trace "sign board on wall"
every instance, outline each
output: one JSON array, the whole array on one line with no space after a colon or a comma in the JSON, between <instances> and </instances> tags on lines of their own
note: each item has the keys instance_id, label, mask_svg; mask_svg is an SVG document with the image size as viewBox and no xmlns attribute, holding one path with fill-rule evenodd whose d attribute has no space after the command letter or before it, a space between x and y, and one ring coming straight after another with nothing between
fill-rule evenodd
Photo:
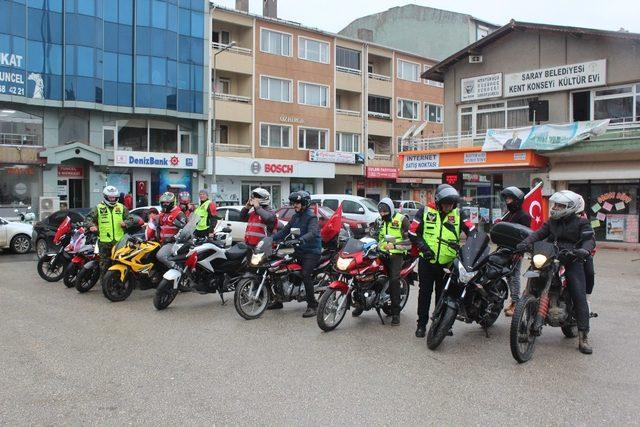
<instances>
[{"instance_id":1,"label":"sign board on wall","mask_svg":"<svg viewBox=\"0 0 640 427\"><path fill-rule=\"evenodd\" d=\"M339 163L348 164L356 164L356 154L352 153L342 152L338 151L332 152L333 151L315 150L309 150L309 160L313 162Z\"/></svg>"},{"instance_id":2,"label":"sign board on wall","mask_svg":"<svg viewBox=\"0 0 640 427\"><path fill-rule=\"evenodd\" d=\"M405 155L403 159L403 170L422 170L435 169L439 168L439 153L433 153L431 154Z\"/></svg>"},{"instance_id":3,"label":"sign board on wall","mask_svg":"<svg viewBox=\"0 0 640 427\"><path fill-rule=\"evenodd\" d=\"M75 178L83 178L84 174L83 173L83 168L81 167L58 165L57 169L58 173L58 177Z\"/></svg>"},{"instance_id":4,"label":"sign board on wall","mask_svg":"<svg viewBox=\"0 0 640 427\"><path fill-rule=\"evenodd\" d=\"M471 164L486 163L486 152L467 152L469 153L464 153L464 163L467 164Z\"/></svg>"},{"instance_id":5,"label":"sign board on wall","mask_svg":"<svg viewBox=\"0 0 640 427\"><path fill-rule=\"evenodd\" d=\"M396 179L398 176L398 169L391 167L371 167L367 166L366 169L366 178L387 179Z\"/></svg>"},{"instance_id":6,"label":"sign board on wall","mask_svg":"<svg viewBox=\"0 0 640 427\"><path fill-rule=\"evenodd\" d=\"M335 164L331 163L312 162L278 159L260 159L229 157L216 157L215 168L216 175L266 177L335 178Z\"/></svg>"},{"instance_id":7,"label":"sign board on wall","mask_svg":"<svg viewBox=\"0 0 640 427\"><path fill-rule=\"evenodd\" d=\"M114 158L114 166L134 167L153 168L186 169L198 169L198 160L197 155L172 153L134 152L136 151L115 151Z\"/></svg>"},{"instance_id":8,"label":"sign board on wall","mask_svg":"<svg viewBox=\"0 0 640 427\"><path fill-rule=\"evenodd\" d=\"M502 73L493 74L461 79L461 101L468 101L502 96Z\"/></svg>"},{"instance_id":9,"label":"sign board on wall","mask_svg":"<svg viewBox=\"0 0 640 427\"><path fill-rule=\"evenodd\" d=\"M606 84L606 59L582 63L565 65L542 69L506 74L504 80L504 96L507 97L519 96L549 92L564 91L590 87L601 86Z\"/></svg>"}]
</instances>

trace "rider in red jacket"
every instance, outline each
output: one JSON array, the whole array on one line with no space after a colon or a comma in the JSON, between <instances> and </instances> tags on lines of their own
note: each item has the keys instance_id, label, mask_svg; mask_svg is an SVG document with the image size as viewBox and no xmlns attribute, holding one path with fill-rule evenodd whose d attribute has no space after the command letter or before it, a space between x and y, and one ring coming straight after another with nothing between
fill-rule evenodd
<instances>
[{"instance_id":1,"label":"rider in red jacket","mask_svg":"<svg viewBox=\"0 0 640 427\"><path fill-rule=\"evenodd\" d=\"M172 243L179 230L185 226L187 222L187 218L178 205L177 207L175 194L166 191L160 198L161 211L158 216L158 232L159 242L165 245L157 252L157 260L170 267L168 259L171 253L172 245L166 243Z\"/></svg>"},{"instance_id":2,"label":"rider in red jacket","mask_svg":"<svg viewBox=\"0 0 640 427\"><path fill-rule=\"evenodd\" d=\"M245 206L240 212L242 220L247 221L247 225L245 233L245 243L253 248L264 238L271 235L277 229L277 219L276 214L270 206L270 193L266 190L262 188L257 188L252 191L251 197L247 202Z\"/></svg>"}]
</instances>

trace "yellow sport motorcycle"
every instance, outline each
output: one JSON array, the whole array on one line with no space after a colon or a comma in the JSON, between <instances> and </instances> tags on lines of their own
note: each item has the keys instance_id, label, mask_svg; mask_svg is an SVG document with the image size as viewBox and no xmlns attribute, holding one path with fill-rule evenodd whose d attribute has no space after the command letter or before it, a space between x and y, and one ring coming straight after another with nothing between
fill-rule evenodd
<instances>
[{"instance_id":1,"label":"yellow sport motorcycle","mask_svg":"<svg viewBox=\"0 0 640 427\"><path fill-rule=\"evenodd\" d=\"M102 290L105 297L113 302L125 301L130 295L135 287L143 290L155 288L161 280L166 267L156 259L156 255L161 246L157 241L145 240L135 236L127 234L113 247L111 258L112 263L105 274L102 281Z\"/></svg>"}]
</instances>

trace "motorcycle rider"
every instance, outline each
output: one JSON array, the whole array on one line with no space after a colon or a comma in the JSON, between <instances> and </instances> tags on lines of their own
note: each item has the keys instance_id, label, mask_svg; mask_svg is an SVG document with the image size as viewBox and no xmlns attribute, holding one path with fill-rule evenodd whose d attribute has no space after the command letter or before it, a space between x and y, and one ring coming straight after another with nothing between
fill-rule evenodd
<instances>
[{"instance_id":1,"label":"motorcycle rider","mask_svg":"<svg viewBox=\"0 0 640 427\"><path fill-rule=\"evenodd\" d=\"M378 211L381 217L377 225L378 250L386 255L382 257L386 265L389 272L389 281L379 295L384 298L388 288L391 299L391 310L392 316L391 325L396 326L400 324L400 273L402 266L404 257L407 253L407 247L410 243L408 236L410 225L409 219L401 213L395 211L393 201L387 197L382 199L378 205ZM358 307L352 312L352 316L357 316L361 314L363 309ZM397 238L394 243L386 242L386 236L391 236Z\"/></svg>"},{"instance_id":2,"label":"motorcycle rider","mask_svg":"<svg viewBox=\"0 0 640 427\"><path fill-rule=\"evenodd\" d=\"M507 222L519 224L529 227L531 226L531 216L522 209L522 205L524 201L525 195L518 187L511 186L502 190L500 194L507 207L508 212L502 219L503 222ZM511 294L511 303L504 311L506 317L512 317L514 313L516 304L519 300L521 283L520 274L522 261L520 259L515 266L514 273L508 277L510 296Z\"/></svg>"},{"instance_id":3,"label":"motorcycle rider","mask_svg":"<svg viewBox=\"0 0 640 427\"><path fill-rule=\"evenodd\" d=\"M179 206L182 211L185 215L188 218L195 208L191 202L191 197L190 193L186 191L183 191L178 194L178 198Z\"/></svg>"},{"instance_id":4,"label":"motorcycle rider","mask_svg":"<svg viewBox=\"0 0 640 427\"><path fill-rule=\"evenodd\" d=\"M277 219L275 211L270 206L270 201L271 195L265 188L255 188L252 192L250 198L240 212L241 219L247 223L244 240L247 245L253 248L264 238L271 235L277 226Z\"/></svg>"},{"instance_id":5,"label":"motorcycle rider","mask_svg":"<svg viewBox=\"0 0 640 427\"><path fill-rule=\"evenodd\" d=\"M418 312L417 328L415 332L416 337L421 338L425 336L428 321L431 298L435 282L436 302L440 299L444 286L444 268L450 265L457 255L456 250L441 242L440 239L459 244L461 231L468 235L475 227L463 218L457 206L459 199L459 195L456 189L447 184L442 184L437 187L435 195L435 205L431 204L418 210L411 225L409 234L411 241L419 250L420 256L418 271L419 279Z\"/></svg>"},{"instance_id":6,"label":"motorcycle rider","mask_svg":"<svg viewBox=\"0 0 640 427\"><path fill-rule=\"evenodd\" d=\"M161 211L158 216L157 221L158 226L159 242L163 245L156 255L157 260L171 269L171 264L168 259L171 254L173 245L169 244L174 240L175 236L187 223L187 217L180 207L176 205L176 198L174 193L170 192L165 192L160 198Z\"/></svg>"},{"instance_id":7,"label":"motorcycle rider","mask_svg":"<svg viewBox=\"0 0 640 427\"><path fill-rule=\"evenodd\" d=\"M567 249L572 251L576 259L570 262L564 263L566 277L568 282L568 289L575 308L575 312L579 334L579 351L585 354L591 354L593 350L588 340L589 326L589 311L586 294L585 271L583 263L590 255L595 246L593 235L593 230L588 220L576 215L580 203L578 194L568 190L563 190L553 194L548 201L551 203L550 218L540 229L533 233L517 246L518 250L529 250L533 243L546 239L557 243L560 249Z\"/></svg>"},{"instance_id":8,"label":"motorcycle rider","mask_svg":"<svg viewBox=\"0 0 640 427\"><path fill-rule=\"evenodd\" d=\"M203 189L199 191L200 204L194 211L200 218L200 220L196 227L194 234L195 237L206 237L213 234L217 223L217 207L214 201L209 200L209 196L206 190Z\"/></svg>"},{"instance_id":9,"label":"motorcycle rider","mask_svg":"<svg viewBox=\"0 0 640 427\"><path fill-rule=\"evenodd\" d=\"M100 271L101 279L104 274L108 265L112 248L125 234L123 228L126 227L125 220L129 215L128 211L124 205L118 202L119 192L114 186L108 185L103 190L103 201L96 206L88 215L86 219L90 231L98 234L98 245L100 260Z\"/></svg>"},{"instance_id":10,"label":"motorcycle rider","mask_svg":"<svg viewBox=\"0 0 640 427\"><path fill-rule=\"evenodd\" d=\"M303 315L304 318L312 317L316 316L317 303L314 293L313 272L319 262L322 248L319 230L318 219L310 207L310 196L308 192L304 191L297 191L290 194L289 198L290 204L294 207L295 213L287 225L273 235L274 242L280 241L289 235L291 228L300 228L300 236L293 240L287 242L289 246L295 247L295 255L302 266L303 284L304 282L307 304L307 308ZM283 307L282 303L275 302L269 306L269 309L279 309Z\"/></svg>"}]
</instances>

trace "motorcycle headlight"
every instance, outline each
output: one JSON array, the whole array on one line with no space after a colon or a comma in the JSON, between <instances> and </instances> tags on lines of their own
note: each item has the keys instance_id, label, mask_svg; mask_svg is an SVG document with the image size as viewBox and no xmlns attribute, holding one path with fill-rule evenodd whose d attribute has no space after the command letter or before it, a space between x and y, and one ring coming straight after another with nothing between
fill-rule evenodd
<instances>
[{"instance_id":1,"label":"motorcycle headlight","mask_svg":"<svg viewBox=\"0 0 640 427\"><path fill-rule=\"evenodd\" d=\"M257 254L253 254L251 258L250 265L254 266L258 266L262 263L265 256L265 254L263 253L259 253Z\"/></svg>"},{"instance_id":2,"label":"motorcycle headlight","mask_svg":"<svg viewBox=\"0 0 640 427\"><path fill-rule=\"evenodd\" d=\"M545 255L541 254L535 254L533 258L533 263L535 268L540 269L545 265L548 259Z\"/></svg>"},{"instance_id":3,"label":"motorcycle headlight","mask_svg":"<svg viewBox=\"0 0 640 427\"><path fill-rule=\"evenodd\" d=\"M344 271L348 269L352 262L352 259L339 257L336 263L336 266L338 270Z\"/></svg>"},{"instance_id":4,"label":"motorcycle headlight","mask_svg":"<svg viewBox=\"0 0 640 427\"><path fill-rule=\"evenodd\" d=\"M467 272L462 263L458 263L458 273L459 281L464 284L468 283L475 275L475 272Z\"/></svg>"}]
</instances>

